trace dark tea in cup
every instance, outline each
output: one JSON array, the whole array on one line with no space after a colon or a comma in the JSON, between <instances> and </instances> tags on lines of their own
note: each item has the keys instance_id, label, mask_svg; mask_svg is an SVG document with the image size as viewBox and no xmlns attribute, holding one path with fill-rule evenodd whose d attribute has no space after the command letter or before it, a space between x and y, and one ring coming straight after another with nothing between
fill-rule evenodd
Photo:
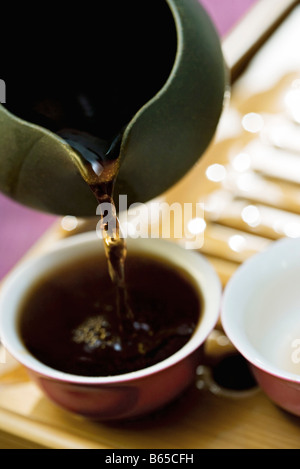
<instances>
[{"instance_id":1,"label":"dark tea in cup","mask_svg":"<svg viewBox=\"0 0 300 469\"><path fill-rule=\"evenodd\" d=\"M112 282L108 272L106 259L103 254L91 255L83 259L71 261L64 265L49 272L33 284L19 308L18 323L20 336L28 351L40 361L50 367L69 374L94 377L120 375L149 367L171 356L185 345L191 337L199 321L203 304L193 278L183 269L152 255L141 255L133 253L128 254L125 265L126 281L126 296Z\"/></svg>"}]
</instances>

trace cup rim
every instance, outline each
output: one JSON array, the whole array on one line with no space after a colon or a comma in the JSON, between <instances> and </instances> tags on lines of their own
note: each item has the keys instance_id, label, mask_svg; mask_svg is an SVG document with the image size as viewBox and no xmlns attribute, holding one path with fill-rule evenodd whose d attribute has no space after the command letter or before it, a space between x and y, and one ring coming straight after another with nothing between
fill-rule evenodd
<instances>
[{"instance_id":1,"label":"cup rim","mask_svg":"<svg viewBox=\"0 0 300 469\"><path fill-rule=\"evenodd\" d=\"M265 357L250 341L243 326L241 309L238 302L236 295L242 291L242 284L247 284L253 287L258 279L260 270L267 265L271 265L271 261L280 261L285 253L293 253L293 257L292 262L296 265L297 259L300 264L300 239L290 238L284 238L273 242L263 251L254 255L240 266L236 271L227 284L222 297L220 319L225 333L231 342L250 364L262 371L275 377L289 382L300 383L300 375L284 370Z\"/></svg>"},{"instance_id":2,"label":"cup rim","mask_svg":"<svg viewBox=\"0 0 300 469\"><path fill-rule=\"evenodd\" d=\"M15 327L18 307L22 299L32 284L39 276L56 267L64 264L71 254L73 259L82 257L96 248L103 251L103 245L95 231L76 235L56 241L46 252L34 255L15 268L4 280L0 292L0 338L3 345L12 356L29 370L45 377L63 382L96 385L122 383L146 377L175 365L190 355L202 345L215 326L219 318L222 290L220 279L212 266L206 258L197 252L188 251L174 242L165 239L131 238L126 239L129 249L137 252L152 253L176 265L184 267L192 277L203 299L203 308L205 312L192 337L181 349L171 356L155 365L136 371L119 375L104 377L90 377L71 374L56 370L44 364L34 357L26 348L19 337Z\"/></svg>"}]
</instances>

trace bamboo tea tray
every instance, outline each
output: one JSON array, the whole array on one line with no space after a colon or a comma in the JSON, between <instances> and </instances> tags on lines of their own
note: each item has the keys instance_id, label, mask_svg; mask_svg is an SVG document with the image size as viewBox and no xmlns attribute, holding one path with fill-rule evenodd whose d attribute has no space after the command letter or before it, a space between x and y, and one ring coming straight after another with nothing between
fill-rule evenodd
<instances>
[{"instance_id":1,"label":"bamboo tea tray","mask_svg":"<svg viewBox=\"0 0 300 469\"><path fill-rule=\"evenodd\" d=\"M290 4L292 12L249 62L245 71L235 80L230 101L226 106L215 140L198 165L175 187L161 198L170 204L174 202L191 203L199 202L204 203L203 246L198 250L209 259L218 273L224 287L239 266L251 256L263 250L277 239L287 236L300 237L300 65L298 52L300 13L298 2L283 1ZM140 420L120 423L96 423L71 414L58 408L48 400L28 377L23 368L0 347L0 448L101 449L248 449L295 449L300 447L300 420L276 407L256 386L239 391L221 385L213 380L212 371L223 355L232 351L231 344L225 339L220 322L207 343L207 352L211 358L212 367L199 367L194 385L179 399L160 411ZM58 239L95 228L96 220L87 221L79 220L73 231L66 231L59 220L26 256L33 256L46 249ZM224 49L233 72L237 65L246 64L242 49L233 50L230 37L224 41ZM271 0L273 7L283 3ZM277 64L279 54L283 63Z\"/></svg>"}]
</instances>

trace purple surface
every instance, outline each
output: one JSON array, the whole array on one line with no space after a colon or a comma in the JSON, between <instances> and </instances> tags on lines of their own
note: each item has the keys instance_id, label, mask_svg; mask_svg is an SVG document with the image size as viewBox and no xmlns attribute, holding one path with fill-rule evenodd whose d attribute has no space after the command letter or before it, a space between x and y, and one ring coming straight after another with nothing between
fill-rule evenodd
<instances>
[{"instance_id":1,"label":"purple surface","mask_svg":"<svg viewBox=\"0 0 300 469\"><path fill-rule=\"evenodd\" d=\"M5 275L26 252L39 238L45 231L56 219L55 217L37 212L24 207L1 195L0 196L0 221L1 225L0 234L0 280Z\"/></svg>"},{"instance_id":2,"label":"purple surface","mask_svg":"<svg viewBox=\"0 0 300 469\"><path fill-rule=\"evenodd\" d=\"M213 21L221 37L228 33L233 26L258 0L199 0L200 2L205 8L209 14Z\"/></svg>"},{"instance_id":3,"label":"purple surface","mask_svg":"<svg viewBox=\"0 0 300 469\"><path fill-rule=\"evenodd\" d=\"M8 272L23 255L39 238L45 231L56 219L55 217L37 212L21 206L0 194L0 220L1 225L0 232L0 280ZM257 0L199 0L208 12L216 26L220 36L224 36L243 15Z\"/></svg>"}]
</instances>

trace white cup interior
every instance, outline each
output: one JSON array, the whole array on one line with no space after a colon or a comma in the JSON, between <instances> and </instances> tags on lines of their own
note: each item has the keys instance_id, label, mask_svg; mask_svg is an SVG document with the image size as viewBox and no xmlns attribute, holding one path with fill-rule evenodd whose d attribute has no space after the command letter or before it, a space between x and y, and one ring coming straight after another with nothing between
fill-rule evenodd
<instances>
[{"instance_id":1,"label":"white cup interior","mask_svg":"<svg viewBox=\"0 0 300 469\"><path fill-rule=\"evenodd\" d=\"M295 381L300 382L300 239L285 239L274 243L264 252L255 256L240 267L228 284L224 294L221 317L225 332L237 348L250 362L271 374Z\"/></svg>"},{"instance_id":2,"label":"white cup interior","mask_svg":"<svg viewBox=\"0 0 300 469\"><path fill-rule=\"evenodd\" d=\"M30 354L23 344L16 327L20 306L25 295L40 276L71 260L75 260L89 255L103 249L103 244L94 231L74 236L58 242L43 255L30 258L16 269L5 281L0 293L0 333L1 341L10 353L21 363L30 369L47 376L61 380L82 383L108 383L125 381L138 378L156 372L177 362L197 349L206 339L218 320L220 311L221 285L218 277L214 270L204 257L198 254L184 249L173 243L159 239L127 239L128 250L135 253L151 253L174 264L185 269L194 280L194 284L203 299L203 313L195 332L189 342L180 350L164 361L146 369L118 376L108 377L87 377L72 375L55 370L43 364Z\"/></svg>"}]
</instances>

